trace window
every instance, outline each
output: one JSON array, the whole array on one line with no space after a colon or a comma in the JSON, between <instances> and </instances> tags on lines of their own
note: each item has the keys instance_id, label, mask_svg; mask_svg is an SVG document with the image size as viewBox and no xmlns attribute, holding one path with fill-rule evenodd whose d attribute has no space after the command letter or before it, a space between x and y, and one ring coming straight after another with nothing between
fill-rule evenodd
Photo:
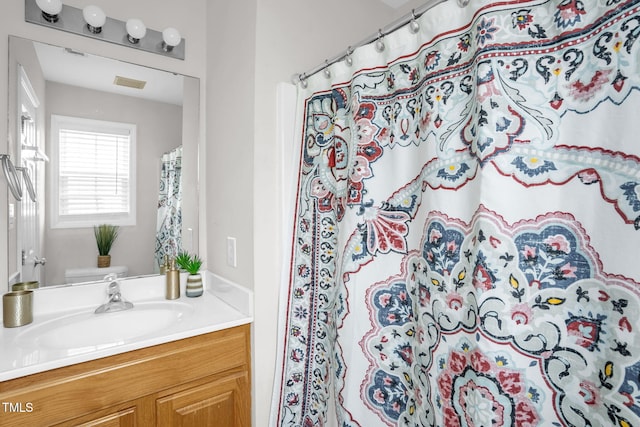
<instances>
[{"instance_id":1,"label":"window","mask_svg":"<svg viewBox=\"0 0 640 427\"><path fill-rule=\"evenodd\" d=\"M90 227L97 224L106 223L117 225L135 225L135 151L136 125L52 115L51 122L52 162L51 169L52 177L51 228Z\"/></svg>"}]
</instances>

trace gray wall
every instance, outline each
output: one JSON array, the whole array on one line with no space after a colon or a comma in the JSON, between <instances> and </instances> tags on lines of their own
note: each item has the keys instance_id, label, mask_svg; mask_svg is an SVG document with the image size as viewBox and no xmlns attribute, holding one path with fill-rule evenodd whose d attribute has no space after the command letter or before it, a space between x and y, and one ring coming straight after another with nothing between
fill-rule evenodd
<instances>
[{"instance_id":1,"label":"gray wall","mask_svg":"<svg viewBox=\"0 0 640 427\"><path fill-rule=\"evenodd\" d=\"M278 301L280 289L280 275L284 262L282 250L283 231L281 227L281 217L286 214L282 209L283 185L289 186L289 182L283 182L282 171L292 154L290 148L282 146L278 140L276 106L276 85L281 82L289 82L292 75L306 71L363 39L422 4L424 0L412 0L399 9L391 9L380 1L364 0L333 0L301 2L297 0L259 0L256 6L255 60L246 59L247 66L255 64L254 122L253 137L248 138L252 143L254 163L251 171L253 182L253 229L250 243L253 247L253 287L255 295L254 345L258 356L255 360L256 425L265 426L269 414L276 350ZM219 31L232 33L241 16L231 15ZM209 56L210 63L219 59ZM212 77L208 69L208 81Z\"/></svg>"},{"instance_id":2,"label":"gray wall","mask_svg":"<svg viewBox=\"0 0 640 427\"><path fill-rule=\"evenodd\" d=\"M162 154L180 145L182 140L182 106L150 101L128 96L116 95L47 81L46 90L47 140L50 140L50 115L60 115L116 122L131 123L137 125L136 150L136 226L122 226L118 238L111 252L111 265L126 265L130 275L151 274L154 270L155 235L160 171L160 161ZM47 260L46 271L46 284L64 284L64 269L69 268L84 268L96 266L97 249L92 228L73 228L51 229L49 216L47 213L45 224L46 231L45 252ZM47 197L45 210L49 213L51 200ZM48 146L47 155L53 157Z\"/></svg>"},{"instance_id":3,"label":"gray wall","mask_svg":"<svg viewBox=\"0 0 640 427\"><path fill-rule=\"evenodd\" d=\"M187 0L180 3L148 0L94 0L109 16L122 20L135 16L141 17L149 28L160 29L170 25L179 28L187 42L186 59L179 61L100 42L24 23L23 0L9 0L0 19L0 40L12 34L172 71L201 78L201 136L207 128L206 141L200 148L200 248L209 269L253 290L255 294L255 317L252 343L254 366L252 376L254 383L254 425L267 426L274 370L280 271L282 264L280 219L281 215L280 174L283 164L276 133L275 96L277 83L288 81L293 73L306 71L421 4L422 0L412 0L400 9L394 10L377 1L368 0L308 2L292 0L249 0L234 2ZM226 266L226 236L238 237L238 268ZM327 10L335 11L330 26L322 25L318 17L325 16ZM0 60L0 82L7 82L7 69ZM8 209L0 203L0 223L6 223ZM77 7L87 4L81 0L65 0L65 4ZM7 198L7 185L0 185L0 201ZM7 58L7 45L0 43L0 58ZM0 100L7 98L7 85L0 85ZM6 240L6 227L0 227L0 243ZM6 105L0 102L0 117L6 117ZM5 264L0 263L0 277L7 277ZM6 133L6 122L0 121L0 136ZM6 249L0 246L0 260Z\"/></svg>"}]
</instances>

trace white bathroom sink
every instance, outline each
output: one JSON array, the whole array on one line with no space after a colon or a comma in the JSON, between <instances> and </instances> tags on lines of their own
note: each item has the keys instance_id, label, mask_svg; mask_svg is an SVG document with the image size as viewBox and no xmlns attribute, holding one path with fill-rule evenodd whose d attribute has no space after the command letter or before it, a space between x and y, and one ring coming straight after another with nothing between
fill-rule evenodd
<instances>
[{"instance_id":1,"label":"white bathroom sink","mask_svg":"<svg viewBox=\"0 0 640 427\"><path fill-rule=\"evenodd\" d=\"M178 301L155 301L157 302L136 303L132 309L122 311L96 314L94 310L81 312L59 317L28 327L15 338L18 345L23 344L30 347L34 345L44 350L62 351L69 355L78 354L124 344L135 339L163 331L183 321L193 313L194 309L192 305Z\"/></svg>"},{"instance_id":2,"label":"white bathroom sink","mask_svg":"<svg viewBox=\"0 0 640 427\"><path fill-rule=\"evenodd\" d=\"M49 370L136 350L250 323L252 319L252 293L243 287L228 281L210 272L205 272L203 279L205 291L201 297L187 298L182 287L182 297L175 300L166 300L166 278L162 275L156 275L123 279L120 283L122 297L135 305L129 310L94 314L95 309L105 302L106 283L86 284L41 288L34 294L33 309L33 322L22 327L0 328L0 382ZM181 283L186 284L187 274L183 273Z\"/></svg>"}]
</instances>

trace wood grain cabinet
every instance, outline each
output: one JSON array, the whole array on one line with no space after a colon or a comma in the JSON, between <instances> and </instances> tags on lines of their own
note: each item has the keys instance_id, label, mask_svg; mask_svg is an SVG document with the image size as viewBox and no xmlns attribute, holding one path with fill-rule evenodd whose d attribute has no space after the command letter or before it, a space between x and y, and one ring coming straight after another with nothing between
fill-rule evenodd
<instances>
[{"instance_id":1,"label":"wood grain cabinet","mask_svg":"<svg viewBox=\"0 0 640 427\"><path fill-rule=\"evenodd\" d=\"M245 390L248 378L245 373L239 372L215 381L170 394L156 400L157 426L191 426L195 427L208 425L227 426L250 425L249 413L251 409L246 406L246 395L248 390Z\"/></svg>"},{"instance_id":2,"label":"wood grain cabinet","mask_svg":"<svg viewBox=\"0 0 640 427\"><path fill-rule=\"evenodd\" d=\"M183 426L246 427L251 425L250 356L249 324L228 329L61 368L0 383L0 402L8 402L9 406L0 403L0 426L87 426L112 427Z\"/></svg>"}]
</instances>

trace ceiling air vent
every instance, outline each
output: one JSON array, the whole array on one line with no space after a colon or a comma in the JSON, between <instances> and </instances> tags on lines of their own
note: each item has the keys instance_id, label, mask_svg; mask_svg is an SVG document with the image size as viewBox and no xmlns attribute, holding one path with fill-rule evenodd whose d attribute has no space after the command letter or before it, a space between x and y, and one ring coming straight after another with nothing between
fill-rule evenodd
<instances>
[{"instance_id":1,"label":"ceiling air vent","mask_svg":"<svg viewBox=\"0 0 640 427\"><path fill-rule=\"evenodd\" d=\"M132 88L138 89L142 89L146 86L146 81L143 81L124 77L120 76L116 76L114 80L114 84L117 85Z\"/></svg>"}]
</instances>

